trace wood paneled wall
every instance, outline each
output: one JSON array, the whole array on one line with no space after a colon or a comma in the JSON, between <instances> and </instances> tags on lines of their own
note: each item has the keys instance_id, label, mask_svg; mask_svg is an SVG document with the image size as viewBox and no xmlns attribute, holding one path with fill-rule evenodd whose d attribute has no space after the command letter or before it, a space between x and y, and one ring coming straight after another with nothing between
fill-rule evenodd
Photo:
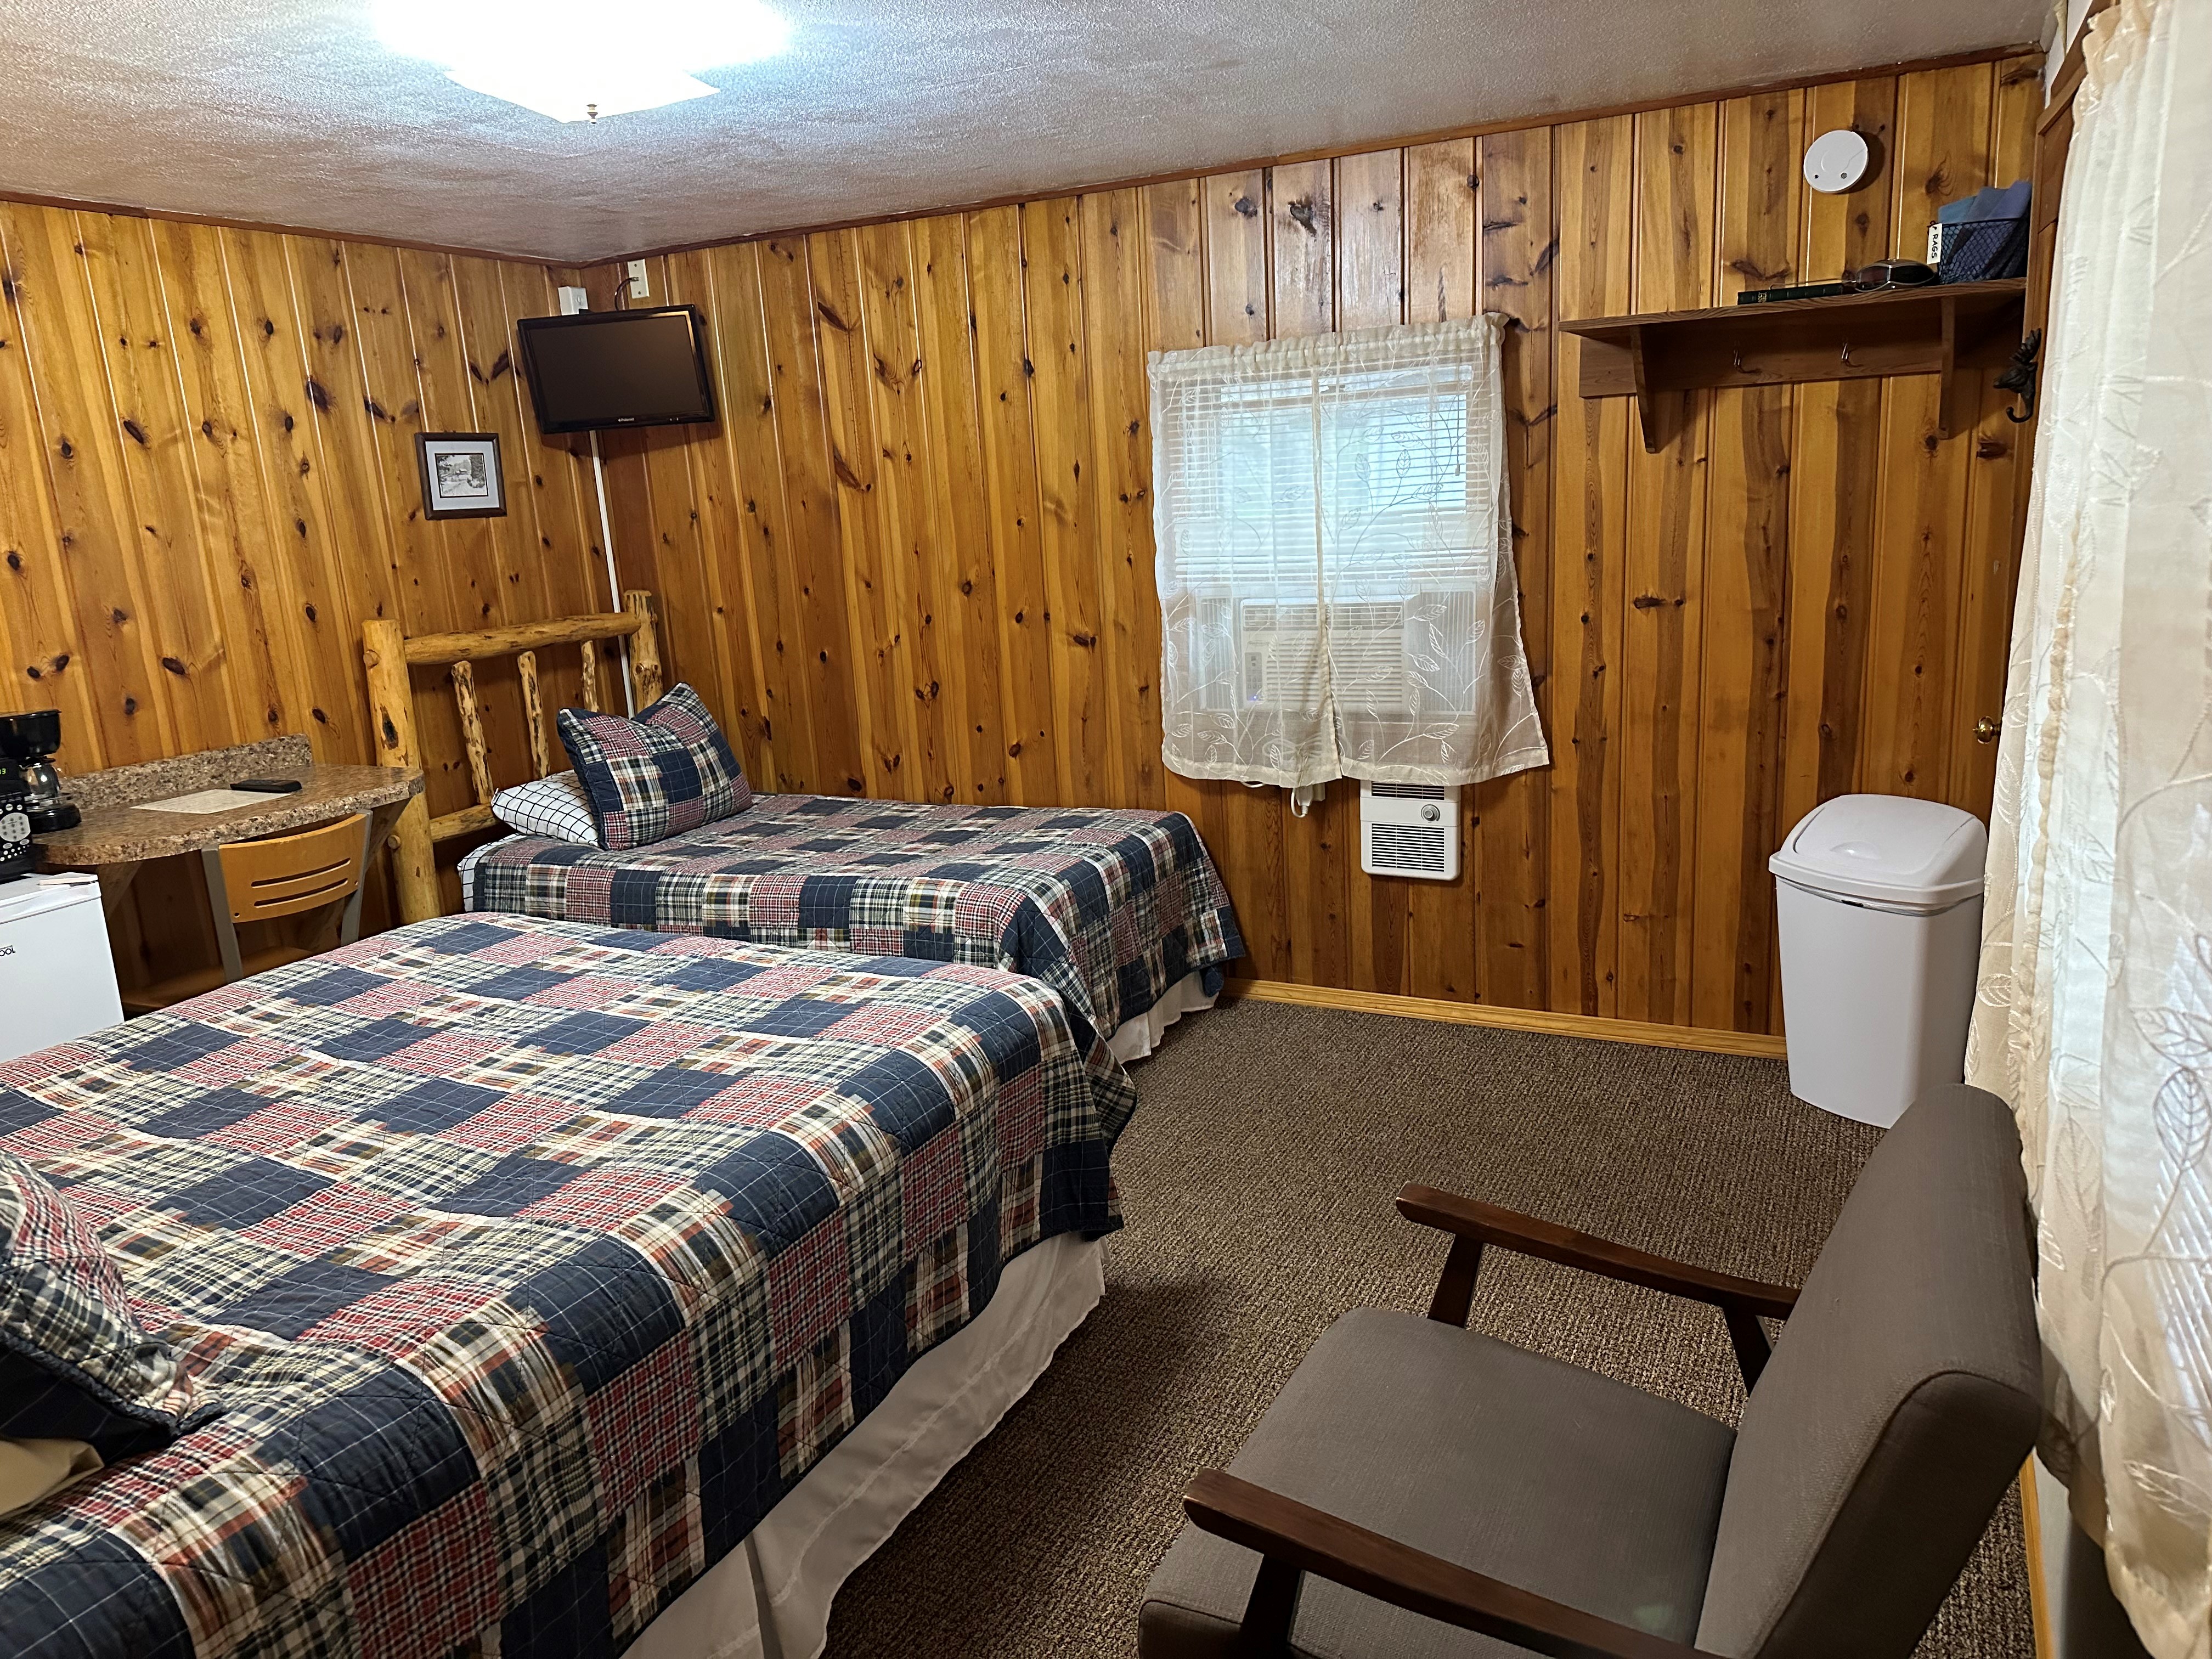
<instances>
[{"instance_id":1,"label":"wood paneled wall","mask_svg":"<svg viewBox=\"0 0 2212 1659\"><path fill-rule=\"evenodd\" d=\"M662 593L673 672L701 686L773 787L915 799L1175 806L1193 815L1225 872L1252 952L1243 971L1262 978L1740 1030L1779 1030L1769 853L1818 800L1854 789L1909 793L1986 810L1995 754L1970 729L1998 709L2030 438L1990 396L1974 433L1939 441L1934 377L1686 393L1672 445L1647 455L1626 399L1582 400L1566 318L1725 303L1742 288L1817 278L1891 252L1918 258L1936 204L2031 171L2039 60L2021 58L1769 93L1313 161L678 253L652 261L653 302L695 302L712 320L724 417L718 428L622 435L609 452L624 582ZM1507 313L1515 539L1526 634L1553 764L1472 791L1464 876L1453 884L1370 879L1358 872L1356 786L1297 820L1279 792L1180 780L1160 764L1146 352L1472 313ZM1813 135L1850 125L1875 141L1879 175L1842 198L1806 191L1798 164Z\"/></svg>"},{"instance_id":2,"label":"wood paneled wall","mask_svg":"<svg viewBox=\"0 0 2212 1659\"><path fill-rule=\"evenodd\" d=\"M371 761L359 642L365 618L398 616L414 632L605 608L605 585L588 459L538 438L514 370L514 319L555 311L556 272L538 265L0 201L0 662L6 665L0 710L59 706L64 716L64 770L76 772L304 731L326 761ZM498 431L511 505L506 518L429 523L422 519L413 434L424 429ZM125 977L213 958L195 871L181 880L144 876L118 944ZM470 799L450 698L430 696L438 811ZM521 767L519 693L487 699L496 743Z\"/></svg>"}]
</instances>

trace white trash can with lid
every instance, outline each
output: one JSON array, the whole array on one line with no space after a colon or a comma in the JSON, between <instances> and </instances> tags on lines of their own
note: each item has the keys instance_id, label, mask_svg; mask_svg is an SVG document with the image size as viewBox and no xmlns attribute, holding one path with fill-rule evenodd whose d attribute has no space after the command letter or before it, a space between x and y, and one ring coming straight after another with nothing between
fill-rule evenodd
<instances>
[{"instance_id":1,"label":"white trash can with lid","mask_svg":"<svg viewBox=\"0 0 2212 1659\"><path fill-rule=\"evenodd\" d=\"M1927 1088L1960 1081L1978 969L1987 831L1972 814L1942 804L1904 797L1861 794L1832 799L1803 818L1769 861L1775 876L1786 1038L1792 1093L1812 1104L1857 1121L1887 1127Z\"/></svg>"}]
</instances>

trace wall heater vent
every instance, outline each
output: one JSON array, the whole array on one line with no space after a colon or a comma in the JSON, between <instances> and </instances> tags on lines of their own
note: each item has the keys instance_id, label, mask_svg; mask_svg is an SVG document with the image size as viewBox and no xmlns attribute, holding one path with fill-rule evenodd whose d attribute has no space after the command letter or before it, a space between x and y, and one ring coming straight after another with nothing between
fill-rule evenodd
<instances>
[{"instance_id":1,"label":"wall heater vent","mask_svg":"<svg viewBox=\"0 0 2212 1659\"><path fill-rule=\"evenodd\" d=\"M1450 881L1459 875L1461 851L1457 787L1381 783L1361 781L1361 868L1369 874Z\"/></svg>"}]
</instances>

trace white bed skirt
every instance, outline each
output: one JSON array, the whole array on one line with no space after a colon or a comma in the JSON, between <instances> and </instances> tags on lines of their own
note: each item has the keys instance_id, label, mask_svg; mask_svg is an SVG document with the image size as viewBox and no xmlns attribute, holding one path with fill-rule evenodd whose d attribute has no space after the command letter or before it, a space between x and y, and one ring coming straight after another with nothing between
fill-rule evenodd
<instances>
[{"instance_id":1,"label":"white bed skirt","mask_svg":"<svg viewBox=\"0 0 2212 1659\"><path fill-rule=\"evenodd\" d=\"M1183 1015L1212 1008L1217 997L1205 991L1202 973L1192 972L1169 987L1150 1011L1121 1024L1107 1042L1115 1058L1125 1066L1153 1053L1166 1029L1178 1022Z\"/></svg>"},{"instance_id":2,"label":"white bed skirt","mask_svg":"<svg viewBox=\"0 0 2212 1659\"><path fill-rule=\"evenodd\" d=\"M1103 1297L1105 1242L1066 1234L1044 1242L1007 1264L993 1299L975 1320L918 1360L872 1411L778 1503L742 1544L706 1572L641 1634L627 1659L817 1659L826 1647L831 1601L841 1585L924 1499L949 1470L983 1439L1042 1374L1056 1350Z\"/></svg>"}]
</instances>

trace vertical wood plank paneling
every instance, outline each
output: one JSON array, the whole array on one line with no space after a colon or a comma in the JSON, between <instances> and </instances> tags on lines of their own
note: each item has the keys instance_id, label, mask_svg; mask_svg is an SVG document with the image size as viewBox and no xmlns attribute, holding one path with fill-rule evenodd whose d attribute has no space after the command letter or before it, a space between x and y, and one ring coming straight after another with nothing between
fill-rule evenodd
<instances>
[{"instance_id":1,"label":"vertical wood plank paneling","mask_svg":"<svg viewBox=\"0 0 2212 1659\"><path fill-rule=\"evenodd\" d=\"M1206 279L1203 223L1206 204L1202 180L1193 179L1147 186L1143 192L1147 257L1144 265L1144 322L1148 350L1189 349L1206 344L1210 292ZM1164 805L1188 814L1209 847L1227 852L1226 788L1218 781L1189 780L1162 766ZM1158 628L1157 569L1146 571L1145 582L1157 636ZM1158 754L1162 734L1157 727L1147 737ZM1150 478L1150 449L1145 454L1146 477Z\"/></svg>"},{"instance_id":2,"label":"vertical wood plank paneling","mask_svg":"<svg viewBox=\"0 0 2212 1659\"><path fill-rule=\"evenodd\" d=\"M1479 182L1475 141L1461 139L1411 147L1404 151L1407 266L1405 320L1416 323L1446 320L1475 314Z\"/></svg>"},{"instance_id":3,"label":"vertical wood plank paneling","mask_svg":"<svg viewBox=\"0 0 2212 1659\"><path fill-rule=\"evenodd\" d=\"M888 556L877 487L882 450L873 428L870 343L865 333L855 231L819 233L805 240L822 379L851 662L860 694L854 700L868 794L897 799L907 793L903 768L909 732L910 704L903 691L907 665L893 560Z\"/></svg>"},{"instance_id":4,"label":"vertical wood plank paneling","mask_svg":"<svg viewBox=\"0 0 2212 1659\"><path fill-rule=\"evenodd\" d=\"M1932 443L1933 382L1820 382L1685 398L1662 453L1646 455L1625 400L1584 401L1560 318L1697 304L1917 249L1933 205L2032 166L2037 82L2028 59L1674 108L708 250L651 261L654 295L706 312L722 415L715 427L605 438L621 577L662 593L668 655L721 714L763 786L917 798L1168 805L1189 813L1218 856L1261 976L1757 1030L1779 1022L1766 853L1819 799L1863 786L1985 804L1989 754L1967 734L2001 683L2027 448L1991 398L1972 435ZM62 705L78 768L274 728L307 728L332 759L363 753L356 641L364 617L441 629L601 607L608 601L588 443L536 435L513 354L513 328L570 280L616 303L615 267L584 270L0 205L0 647L8 707ZM1525 640L1553 765L1469 791L1464 878L1453 884L1369 879L1358 871L1356 787L1293 820L1280 792L1181 779L1161 766L1146 352L1468 314L1484 306L1507 315L1508 488ZM424 522L411 435L424 428L501 433L512 510L489 522ZM196 888L150 878L117 929L129 972L206 948ZM1832 198L1802 191L1796 161L1810 134L1847 124L1869 134L1884 167L1868 188ZM470 796L450 698L422 704L437 804ZM489 673L479 688L497 766L528 766L519 697ZM556 702L576 682L559 654L539 664Z\"/></svg>"},{"instance_id":5,"label":"vertical wood plank paneling","mask_svg":"<svg viewBox=\"0 0 2212 1659\"><path fill-rule=\"evenodd\" d=\"M1002 714L1009 799L1022 804L1050 802L1058 790L1053 730L1054 698L1033 409L1034 372L1023 307L1024 209L1005 207L971 216L969 222L969 279L984 460L998 599Z\"/></svg>"},{"instance_id":6,"label":"vertical wood plank paneling","mask_svg":"<svg viewBox=\"0 0 2212 1659\"><path fill-rule=\"evenodd\" d=\"M304 718L290 724L309 733L319 757L365 763L372 752L357 635L345 637L360 610L349 581L356 562L381 562L382 525L374 520L339 528L333 521L308 386L311 377L303 342L307 328L297 308L286 245L276 236L228 230L220 233L230 312L240 351L250 410L252 445L273 521L273 599L305 664Z\"/></svg>"},{"instance_id":7,"label":"vertical wood plank paneling","mask_svg":"<svg viewBox=\"0 0 2212 1659\"><path fill-rule=\"evenodd\" d=\"M719 367L726 477L719 484L741 508L736 538L725 536L722 545L740 557L739 580L762 666L762 712L757 735L765 778L784 791L809 787L821 773L813 744L814 708L805 691L808 683L799 615L799 577L792 560L798 539L789 533L786 476L779 449L778 410L763 317L759 248L749 245L715 249L711 257L715 309L709 319Z\"/></svg>"},{"instance_id":8,"label":"vertical wood plank paneling","mask_svg":"<svg viewBox=\"0 0 2212 1659\"><path fill-rule=\"evenodd\" d=\"M461 368L465 375L465 407L453 413L465 429L492 431L499 435L509 512L483 522L489 536L495 611L505 618L519 621L575 613L592 606L568 581L556 592L553 534L562 519L574 520L574 506L548 483L533 448L533 432L520 393L508 303L498 261L456 258L451 266ZM542 697L558 708L572 695L577 676L571 653L550 653L538 665ZM522 714L520 686L504 671L489 679L488 689L515 699L510 712L528 753L527 723ZM582 562L572 548L569 575Z\"/></svg>"},{"instance_id":9,"label":"vertical wood plank paneling","mask_svg":"<svg viewBox=\"0 0 2212 1659\"><path fill-rule=\"evenodd\" d=\"M1626 583L1628 607L1623 617L1619 858L1620 1018L1686 1024L1691 1016L1695 829L1697 822L1707 479L1712 392L1678 394L1666 422L1673 435L1656 455L1633 441L1628 450ZM1699 307L1714 301L1716 106L1693 104L1635 117L1636 243L1633 309L1659 311Z\"/></svg>"},{"instance_id":10,"label":"vertical wood plank paneling","mask_svg":"<svg viewBox=\"0 0 2212 1659\"><path fill-rule=\"evenodd\" d=\"M1480 877L1480 843L1474 801L1462 799L1462 873L1446 895L1425 882L1354 876L1354 984L1392 994L1475 996L1480 989L1475 967L1479 928L1474 914ZM1474 315L1476 307L1478 186L1474 143L1461 139L1413 147L1403 151L1405 264L1403 317L1408 322L1433 322ZM1357 863L1359 833L1356 821L1344 830L1349 860Z\"/></svg>"},{"instance_id":11,"label":"vertical wood plank paneling","mask_svg":"<svg viewBox=\"0 0 2212 1659\"><path fill-rule=\"evenodd\" d=\"M1693 882L1692 1020L1705 1027L1764 1030L1772 995L1773 915L1764 860L1778 842L1784 685L1784 657L1793 387L1723 388L1714 392L1701 689L1698 793ZM1720 109L1719 233L1717 301L1725 303L1741 290L1794 280L1804 143L1802 94L1785 91L1728 101Z\"/></svg>"},{"instance_id":12,"label":"vertical wood plank paneling","mask_svg":"<svg viewBox=\"0 0 2212 1659\"><path fill-rule=\"evenodd\" d=\"M1153 572L1149 477L1152 440L1146 379L1147 333L1144 325L1145 209L1143 192L1130 189L1082 198L1085 337L1090 371L1107 732L1112 747L1113 800L1156 808L1164 805L1157 696L1160 639Z\"/></svg>"},{"instance_id":13,"label":"vertical wood plank paneling","mask_svg":"<svg viewBox=\"0 0 2212 1659\"><path fill-rule=\"evenodd\" d=\"M1258 171L1212 176L1202 181L1207 343L1215 345L1245 343L1269 338L1272 304L1267 176ZM1261 977L1287 979L1295 976L1291 943L1295 921L1289 896L1283 826L1286 814L1277 793L1225 783L1211 786L1218 797L1227 875L1250 957L1250 971Z\"/></svg>"},{"instance_id":14,"label":"vertical wood plank paneling","mask_svg":"<svg viewBox=\"0 0 2212 1659\"><path fill-rule=\"evenodd\" d=\"M1092 453L1078 198L1061 198L1024 207L1024 308L1029 327L1048 641L1054 690L1051 719L1058 800L1077 805L1104 805L1112 792L1108 684L1103 662L1095 497L1096 465L1085 475Z\"/></svg>"},{"instance_id":15,"label":"vertical wood plank paneling","mask_svg":"<svg viewBox=\"0 0 2212 1659\"><path fill-rule=\"evenodd\" d=\"M845 562L839 519L841 481L833 470L825 391L817 356L815 303L806 241L777 238L758 245L761 290L767 324L779 453L785 484L786 544L796 598L797 647L801 669L797 694L805 700L812 715L814 769L806 787L821 793L864 794L867 769L858 711L864 683L860 665L852 660L852 637L845 592Z\"/></svg>"},{"instance_id":16,"label":"vertical wood plank paneling","mask_svg":"<svg viewBox=\"0 0 2212 1659\"><path fill-rule=\"evenodd\" d=\"M950 617L949 590L936 521L935 464L928 441L922 391L923 356L916 320L908 226L894 222L860 231L863 318L868 341L878 462L877 491L885 553L884 571L896 606L896 630L902 644L903 676L891 689L906 712L905 792L909 798L942 802L957 799L952 750L958 726L945 687L951 676L939 617Z\"/></svg>"},{"instance_id":17,"label":"vertical wood plank paneling","mask_svg":"<svg viewBox=\"0 0 2212 1659\"><path fill-rule=\"evenodd\" d=\"M1967 514L1960 556L1961 592L1948 776L1941 798L1986 817L1996 781L1996 745L1972 736L1977 720L2001 717L2026 491L2021 488L2032 457L2034 428L2008 420L2012 399L1990 387L1993 371L1984 374L1980 418L1971 438ZM2031 62L1994 65L1990 182L2002 186L2033 174L2037 125L2042 109L2040 73Z\"/></svg>"},{"instance_id":18,"label":"vertical wood plank paneling","mask_svg":"<svg viewBox=\"0 0 2212 1659\"><path fill-rule=\"evenodd\" d=\"M1933 375L1896 378L1887 382L1881 469L1882 489L1872 585L1859 787L1875 792L1940 799L1948 785L1953 734L1953 679L1958 630L1971 441L1942 441L1938 434L1940 381ZM1899 82L1892 248L1910 257L1924 251L1925 230L1941 204L1989 184L1993 64L1906 75Z\"/></svg>"},{"instance_id":19,"label":"vertical wood plank paneling","mask_svg":"<svg viewBox=\"0 0 2212 1659\"><path fill-rule=\"evenodd\" d=\"M1480 143L1480 289L1483 307L1511 319L1502 349L1507 440L1506 473L1522 626L1540 720L1556 754L1558 742L1552 672L1553 550L1551 461L1556 421L1553 281L1559 244L1553 208L1552 132L1540 129L1486 137ZM1513 1006L1543 1007L1549 991L1549 939L1545 912L1550 862L1550 785L1543 770L1486 781L1471 792L1473 866L1478 887L1479 975L1483 1000Z\"/></svg>"},{"instance_id":20,"label":"vertical wood plank paneling","mask_svg":"<svg viewBox=\"0 0 2212 1659\"><path fill-rule=\"evenodd\" d=\"M210 227L153 223L163 317L182 399L184 443L210 593L221 611L219 624L239 709L238 730L259 736L307 729L306 710L291 707L294 689L312 683L315 667L303 659L289 617L269 602L281 589L273 580L273 518L264 500L240 349L233 325L219 233Z\"/></svg>"},{"instance_id":21,"label":"vertical wood plank paneling","mask_svg":"<svg viewBox=\"0 0 2212 1659\"><path fill-rule=\"evenodd\" d=\"M0 246L5 246L17 329L32 363L40 443L55 523L52 556L70 597L82 655L73 662L93 684L100 751L107 765L122 764L171 752L176 738L159 679L159 648L147 618L131 506L119 448L119 422L109 399L100 343L71 217L56 210L0 204Z\"/></svg>"},{"instance_id":22,"label":"vertical wood plank paneling","mask_svg":"<svg viewBox=\"0 0 2212 1659\"><path fill-rule=\"evenodd\" d=\"M1368 877L1360 868L1359 785L1346 779L1313 808L1307 826L1288 826L1291 837L1304 833L1314 838L1325 880L1322 903L1329 939L1314 953L1317 982L1349 983L1359 988L1376 988L1384 975L1393 988L1407 981L1405 956L1409 913L1407 884ZM1395 149L1341 158L1337 164L1336 196L1340 207L1337 309L1339 327L1369 328L1404 321L1407 262L1406 152ZM1386 971L1376 967L1377 940L1389 963ZM1431 225L1431 235L1447 228Z\"/></svg>"},{"instance_id":23,"label":"vertical wood plank paneling","mask_svg":"<svg viewBox=\"0 0 2212 1659\"><path fill-rule=\"evenodd\" d=\"M1380 326L1406 320L1406 268L1404 180L1405 151L1393 149L1342 157L1336 163L1334 190L1340 247L1336 279L1338 326L1351 329Z\"/></svg>"},{"instance_id":24,"label":"vertical wood plank paneling","mask_svg":"<svg viewBox=\"0 0 2212 1659\"><path fill-rule=\"evenodd\" d=\"M1618 1007L1620 936L1617 909L1620 763L1613 744L1622 707L1620 680L1626 549L1627 457L1632 419L1624 399L1585 399L1571 395L1559 398L1554 465L1549 884L1546 903L1553 1010L1612 1017ZM1559 319L1621 314L1631 308L1634 132L1629 118L1612 118L1553 129L1559 240L1554 295ZM1579 378L1579 340L1564 335L1559 345L1559 384L1571 388Z\"/></svg>"},{"instance_id":25,"label":"vertical wood plank paneling","mask_svg":"<svg viewBox=\"0 0 2212 1659\"><path fill-rule=\"evenodd\" d=\"M0 617L6 618L9 653L0 705L14 709L57 706L63 714L64 744L58 763L68 770L92 769L106 763L98 699L101 694L80 640L46 464L27 336L19 312L21 278L13 260L5 210L0 207Z\"/></svg>"},{"instance_id":26,"label":"vertical wood plank paneling","mask_svg":"<svg viewBox=\"0 0 2212 1659\"><path fill-rule=\"evenodd\" d=\"M1395 944L1389 911L1402 910L1404 962L1401 982L1411 994L1451 1000L1475 1000L1482 994L1479 972L1480 848L1474 791L1462 792L1462 872L1452 883L1376 878L1364 909L1371 924L1379 952ZM1474 314L1477 248L1478 187L1471 141L1419 147L1407 153L1407 320L1429 321ZM1345 827L1345 838L1356 860L1358 832L1356 820Z\"/></svg>"},{"instance_id":27,"label":"vertical wood plank paneling","mask_svg":"<svg viewBox=\"0 0 2212 1659\"><path fill-rule=\"evenodd\" d=\"M1357 325L1339 317L1335 290L1340 251L1346 267L1377 263L1374 252L1355 252L1375 227L1340 225L1331 164L1321 161L1274 168L1270 180L1271 306L1273 338L1293 337ZM1347 779L1334 785L1302 817L1291 813L1286 793L1270 788L1259 793L1257 801L1275 813L1274 824L1282 839L1284 880L1295 911L1290 928L1291 978L1304 983L1341 984L1348 965L1347 875L1343 848L1347 803L1356 800L1357 785Z\"/></svg>"},{"instance_id":28,"label":"vertical wood plank paneling","mask_svg":"<svg viewBox=\"0 0 2212 1659\"><path fill-rule=\"evenodd\" d=\"M553 308L545 268L135 217L0 204L0 646L7 653L0 709L60 706L65 720L65 773L296 730L327 760L362 760L370 751L359 655L361 623L373 615L404 615L415 627L448 629L571 610L591 580L573 451L541 440L521 418L508 343L514 318ZM428 418L451 428L501 431L514 514L464 529L422 524L411 435ZM197 868L149 866L113 920L118 963L127 984L211 960L212 941ZM450 698L425 701L441 800L458 803L459 733ZM494 674L483 689L495 757L527 751ZM370 927L389 915L380 868L364 909Z\"/></svg>"},{"instance_id":29,"label":"vertical wood plank paneling","mask_svg":"<svg viewBox=\"0 0 2212 1659\"><path fill-rule=\"evenodd\" d=\"M1009 741L1000 695L1004 682L994 521L986 489L981 419L978 402L981 377L970 296L965 218L954 213L915 222L914 231L922 381L933 464L930 481L936 519L945 537L952 649L960 670L953 679L960 742L954 769L957 797L965 800L1000 805L1008 799Z\"/></svg>"},{"instance_id":30,"label":"vertical wood plank paneling","mask_svg":"<svg viewBox=\"0 0 2212 1659\"><path fill-rule=\"evenodd\" d=\"M701 555L695 613L688 616L684 588L660 585L666 567L657 559L652 579L659 600L659 643L665 662L675 642L670 678L690 678L725 725L754 777L769 777L757 635L747 597L744 515L738 498L739 482L731 459L729 425L723 421L672 447L684 470L668 476L668 486L685 489L692 506L689 516ZM717 297L711 258L702 252L669 256L654 289L672 303L692 303L713 315ZM687 661L709 665L718 682L712 690L683 667ZM718 343L709 339L709 355L717 354Z\"/></svg>"},{"instance_id":31,"label":"vertical wood plank paneling","mask_svg":"<svg viewBox=\"0 0 2212 1659\"><path fill-rule=\"evenodd\" d=\"M135 556L163 677L158 684L170 709L173 741L189 749L240 741L240 709L234 697L233 668L196 507L185 416L155 264L150 222L88 214L76 216L76 245L91 290L94 325L99 328L128 498ZM257 737L265 729L249 720L244 734Z\"/></svg>"},{"instance_id":32,"label":"vertical wood plank paneling","mask_svg":"<svg viewBox=\"0 0 2212 1659\"><path fill-rule=\"evenodd\" d=\"M1782 827L1785 832L1821 800L1855 788L1860 743L1876 515L1881 494L1881 421L1884 387L1880 380L1809 382L1796 388L1797 419L1791 478L1789 641ZM1891 210L1886 165L1883 178L1844 196L1807 193L1801 272L1809 280L1826 280L1887 254L1890 246ZM1887 157L1893 155L1896 82L1887 79L1808 88L1806 130L1814 133L1847 125L1860 132Z\"/></svg>"}]
</instances>

